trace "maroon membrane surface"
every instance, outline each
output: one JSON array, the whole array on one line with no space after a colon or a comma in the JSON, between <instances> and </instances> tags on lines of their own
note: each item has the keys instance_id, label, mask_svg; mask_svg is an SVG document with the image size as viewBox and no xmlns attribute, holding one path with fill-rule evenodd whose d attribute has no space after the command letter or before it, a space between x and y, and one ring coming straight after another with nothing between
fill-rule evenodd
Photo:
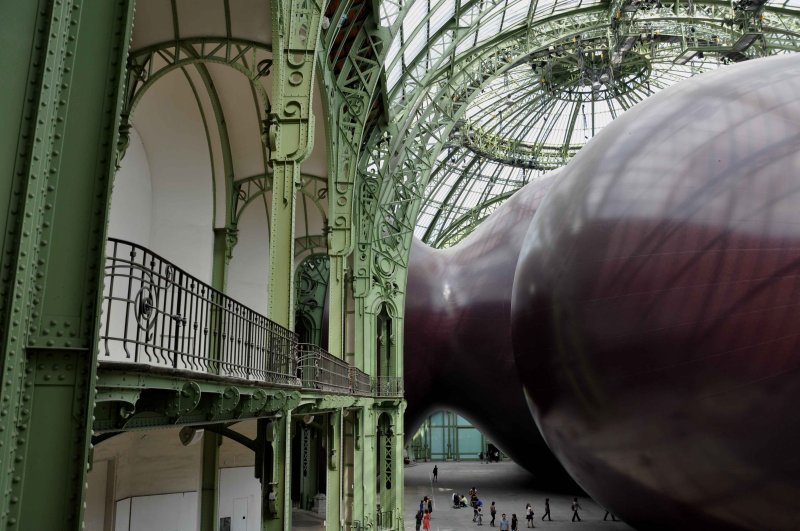
<instances>
[{"instance_id":1,"label":"maroon membrane surface","mask_svg":"<svg viewBox=\"0 0 800 531\"><path fill-rule=\"evenodd\" d=\"M540 206L525 238L516 272L512 305L514 349L517 369L535 419L549 445L571 475L594 499L642 530L800 530L800 182L800 56L753 60L683 82L634 107L596 136L564 169Z\"/></svg>"},{"instance_id":2,"label":"maroon membrane surface","mask_svg":"<svg viewBox=\"0 0 800 531\"><path fill-rule=\"evenodd\" d=\"M497 210L472 234L451 249L435 250L414 239L410 259L405 316L404 357L407 407L406 414L406 433L413 434L425 418L436 409L446 408L457 411L469 419L505 452L543 481L556 486L574 485L545 444L527 408L513 355L511 337L511 295L516 265L523 240L537 207L554 180L552 175L528 184Z\"/></svg>"}]
</instances>

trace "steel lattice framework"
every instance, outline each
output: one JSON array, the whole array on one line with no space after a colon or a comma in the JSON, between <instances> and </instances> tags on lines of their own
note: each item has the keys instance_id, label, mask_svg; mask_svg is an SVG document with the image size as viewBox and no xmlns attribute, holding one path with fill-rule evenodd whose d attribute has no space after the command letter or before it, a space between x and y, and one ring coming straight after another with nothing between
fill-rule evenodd
<instances>
[{"instance_id":1,"label":"steel lattice framework","mask_svg":"<svg viewBox=\"0 0 800 531\"><path fill-rule=\"evenodd\" d=\"M800 34L795 3L637 2L466 2L454 4L450 20L436 18L450 12L451 2L431 2L423 15L411 4L383 11L404 19L399 37L395 36L386 59L390 123L372 139L374 148L364 161L366 225L372 222L373 235L361 234L368 240L383 241L387 234L407 234L410 228L431 245L455 244L454 234L466 235L498 201L529 180L566 163L583 144L612 119L643 98L680 80L733 61L796 50ZM391 179L393 183L371 198L368 190ZM417 50L419 34L425 34L429 43ZM385 257L392 254L381 244L384 259L372 263L387 265ZM389 261L404 266L401 254ZM521 3L528 8L526 17L520 16ZM381 207L369 214L370 202ZM408 18L421 15L415 26Z\"/></svg>"}]
</instances>

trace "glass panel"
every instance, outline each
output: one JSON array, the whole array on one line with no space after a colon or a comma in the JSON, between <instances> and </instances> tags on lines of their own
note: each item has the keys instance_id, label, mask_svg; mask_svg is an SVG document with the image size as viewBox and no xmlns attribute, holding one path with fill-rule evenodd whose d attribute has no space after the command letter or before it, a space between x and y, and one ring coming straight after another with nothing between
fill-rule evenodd
<instances>
[{"instance_id":1,"label":"glass panel","mask_svg":"<svg viewBox=\"0 0 800 531\"><path fill-rule=\"evenodd\" d=\"M444 24L452 18L455 12L455 2L452 0L443 0L434 11L430 19L430 29L431 35L435 34Z\"/></svg>"},{"instance_id":2,"label":"glass panel","mask_svg":"<svg viewBox=\"0 0 800 531\"><path fill-rule=\"evenodd\" d=\"M411 38L411 41L406 43L404 53L404 60L406 65L410 65L417 55L423 48L427 42L427 33L424 27L418 33Z\"/></svg>"},{"instance_id":3,"label":"glass panel","mask_svg":"<svg viewBox=\"0 0 800 531\"><path fill-rule=\"evenodd\" d=\"M380 22L383 27L388 27L394 24L400 12L400 3L396 0L383 0L380 5Z\"/></svg>"},{"instance_id":4,"label":"glass panel","mask_svg":"<svg viewBox=\"0 0 800 531\"><path fill-rule=\"evenodd\" d=\"M475 428L458 428L458 439L459 459L477 459L480 452L483 452L481 433Z\"/></svg>"},{"instance_id":5,"label":"glass panel","mask_svg":"<svg viewBox=\"0 0 800 531\"><path fill-rule=\"evenodd\" d=\"M427 0L414 0L414 2L411 6L403 19L402 28L405 41L408 41L414 31L424 20L427 9Z\"/></svg>"},{"instance_id":6,"label":"glass panel","mask_svg":"<svg viewBox=\"0 0 800 531\"><path fill-rule=\"evenodd\" d=\"M526 19L530 3L529 1L516 1L514 2L510 2L505 14L502 29L503 30L507 29Z\"/></svg>"}]
</instances>

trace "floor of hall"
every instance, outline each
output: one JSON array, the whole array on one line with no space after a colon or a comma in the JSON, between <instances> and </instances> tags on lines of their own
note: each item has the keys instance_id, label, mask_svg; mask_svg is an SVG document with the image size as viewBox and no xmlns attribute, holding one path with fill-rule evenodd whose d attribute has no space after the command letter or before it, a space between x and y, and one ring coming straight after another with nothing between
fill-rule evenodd
<instances>
[{"instance_id":1,"label":"floor of hall","mask_svg":"<svg viewBox=\"0 0 800 531\"><path fill-rule=\"evenodd\" d=\"M479 497L484 503L483 528L489 528L488 507L495 500L498 510L495 528L499 528L500 515L505 512L510 523L512 513L518 516L520 530L526 529L525 505L531 503L535 512L535 528L540 529L573 529L583 531L634 531L631 527L622 522L602 521L606 510L587 497L579 497L581 522L571 522L572 513L570 509L572 495L548 493L532 487L529 474L513 462L483 464L476 462L431 462L412 465L405 468L405 530L415 530L414 517L421 499L425 496L433 496L434 504L431 522L431 531L462 530L479 526L472 522L472 508L452 509L452 496L454 492L465 494L473 486L477 488ZM541 521L545 498L550 498L552 521ZM438 483L431 483L433 465L438 465Z\"/></svg>"}]
</instances>

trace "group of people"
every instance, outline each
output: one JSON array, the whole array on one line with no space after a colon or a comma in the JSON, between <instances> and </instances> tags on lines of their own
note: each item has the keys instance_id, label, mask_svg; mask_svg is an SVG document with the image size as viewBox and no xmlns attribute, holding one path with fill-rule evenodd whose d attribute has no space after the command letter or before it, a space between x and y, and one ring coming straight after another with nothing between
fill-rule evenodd
<instances>
[{"instance_id":1,"label":"group of people","mask_svg":"<svg viewBox=\"0 0 800 531\"><path fill-rule=\"evenodd\" d=\"M500 452L497 450L488 450L485 452L479 452L479 459L481 463L500 462Z\"/></svg>"},{"instance_id":2,"label":"group of people","mask_svg":"<svg viewBox=\"0 0 800 531\"><path fill-rule=\"evenodd\" d=\"M473 521L478 525L482 525L483 514L482 510L483 506L483 502L478 498L477 488L473 487L468 492L470 499L468 503L467 497L456 493L453 494L453 508L463 508L469 506L473 507ZM519 521L515 512L511 516L511 520L509 521L506 514L502 512L498 527L502 531L516 531L519 525ZM527 503L525 509L526 528L534 528L534 510L531 504ZM582 521L579 513L582 509L576 496L571 504L572 516L572 521ZM497 510L496 502L492 501L489 508L490 520L490 526L494 527L496 522ZM549 498L546 498L544 504L544 511L541 518L543 522L545 520L552 521ZM603 520L607 520L610 515L614 522L617 520L614 514L607 510Z\"/></svg>"},{"instance_id":3,"label":"group of people","mask_svg":"<svg viewBox=\"0 0 800 531\"><path fill-rule=\"evenodd\" d=\"M427 496L425 496L420 502L418 510L415 517L416 522L415 531L420 531L420 527L424 530L430 530L430 521L433 510L433 500Z\"/></svg>"},{"instance_id":4,"label":"group of people","mask_svg":"<svg viewBox=\"0 0 800 531\"><path fill-rule=\"evenodd\" d=\"M452 495L453 508L460 508L473 507L473 521L478 525L483 525L483 502L478 496L478 489L473 486L465 496L456 492ZM418 511L416 515L416 530L429 530L431 517L433 510L433 500L426 495L420 502ZM519 521L516 514L513 512L509 521L506 514L502 512L498 527L502 531L518 531ZM576 496L571 503L572 517L572 522L582 521L579 513L582 509ZM525 508L526 527L534 529L534 509L529 502ZM489 508L490 526L494 527L496 523L497 511L496 503L492 501ZM549 498L545 498L544 509L541 519L552 521ZM432 483L438 482L438 466L434 466L432 473ZM607 510L604 519L605 521L610 515L613 521L617 521L615 515ZM495 457L499 458L499 451L496 456L490 455L488 451L485 455L487 462ZM483 451L480 455L482 462L484 458Z\"/></svg>"}]
</instances>

